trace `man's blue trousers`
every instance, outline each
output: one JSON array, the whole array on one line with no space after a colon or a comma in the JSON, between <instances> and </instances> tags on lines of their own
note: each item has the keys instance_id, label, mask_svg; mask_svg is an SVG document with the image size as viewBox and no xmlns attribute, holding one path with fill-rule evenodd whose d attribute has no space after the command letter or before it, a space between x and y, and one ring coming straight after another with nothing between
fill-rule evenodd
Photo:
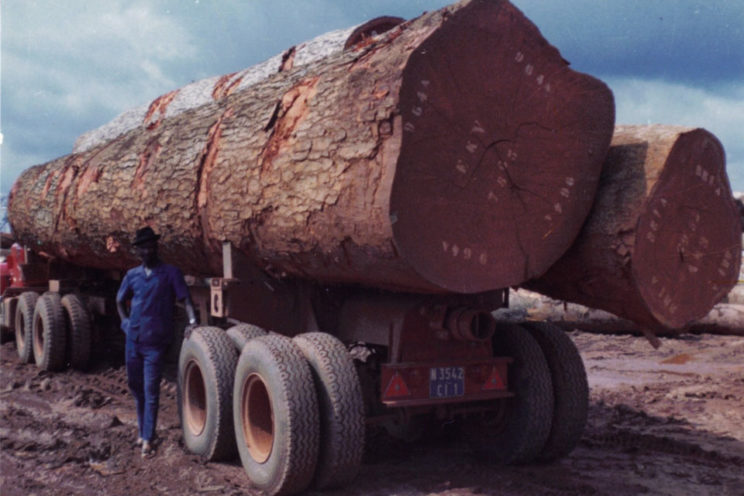
<instances>
[{"instance_id":1,"label":"man's blue trousers","mask_svg":"<svg viewBox=\"0 0 744 496\"><path fill-rule=\"evenodd\" d=\"M159 346L155 347L139 344L128 339L126 340L125 357L129 388L136 401L137 414L139 430L139 437L146 441L151 441L154 437L157 420L159 405L160 384L162 373L162 364L168 347Z\"/></svg>"}]
</instances>

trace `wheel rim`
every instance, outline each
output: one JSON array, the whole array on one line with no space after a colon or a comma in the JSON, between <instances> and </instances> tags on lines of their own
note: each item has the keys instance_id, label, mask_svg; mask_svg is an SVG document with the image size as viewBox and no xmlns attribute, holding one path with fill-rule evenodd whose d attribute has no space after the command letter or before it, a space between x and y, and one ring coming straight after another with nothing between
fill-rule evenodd
<instances>
[{"instance_id":1,"label":"wheel rim","mask_svg":"<svg viewBox=\"0 0 744 496\"><path fill-rule=\"evenodd\" d=\"M34 321L33 330L33 348L35 356L39 357L43 356L44 346L44 329L43 320L41 316L37 316Z\"/></svg>"},{"instance_id":2,"label":"wheel rim","mask_svg":"<svg viewBox=\"0 0 744 496\"><path fill-rule=\"evenodd\" d=\"M198 436L205 430L207 415L207 408L206 387L201 369L196 361L190 360L186 368L185 377L185 391L183 408L185 413L185 419L187 427L194 436Z\"/></svg>"},{"instance_id":3,"label":"wheel rim","mask_svg":"<svg viewBox=\"0 0 744 496\"><path fill-rule=\"evenodd\" d=\"M274 441L273 414L269 392L264 382L258 374L251 374L246 380L242 389L241 412L243 440L252 458L258 463L263 463L268 459L271 453Z\"/></svg>"},{"instance_id":4,"label":"wheel rim","mask_svg":"<svg viewBox=\"0 0 744 496\"><path fill-rule=\"evenodd\" d=\"M21 315L17 315L15 325L15 329L16 345L20 350L25 346L25 342L27 330L25 324L25 320Z\"/></svg>"}]
</instances>

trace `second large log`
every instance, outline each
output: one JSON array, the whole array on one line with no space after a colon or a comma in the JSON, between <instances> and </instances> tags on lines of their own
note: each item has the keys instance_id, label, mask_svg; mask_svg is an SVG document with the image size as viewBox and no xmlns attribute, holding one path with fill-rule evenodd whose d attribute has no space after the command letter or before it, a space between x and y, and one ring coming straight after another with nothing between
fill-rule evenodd
<instances>
[{"instance_id":1,"label":"second large log","mask_svg":"<svg viewBox=\"0 0 744 496\"><path fill-rule=\"evenodd\" d=\"M605 310L635 322L646 331L678 330L705 316L736 284L741 260L741 234L737 211L725 169L724 151L719 141L706 130L657 125L653 126L617 126L603 171L594 207L575 244L546 274L524 286L554 298Z\"/></svg>"},{"instance_id":2,"label":"second large log","mask_svg":"<svg viewBox=\"0 0 744 496\"><path fill-rule=\"evenodd\" d=\"M175 92L155 100L141 125L97 147L28 170L17 182L10 198L9 217L19 240L79 265L121 270L134 262L127 243L131 232L146 223L162 234L163 257L193 274L219 274L222 241L229 241L267 271L329 283L351 283L409 291L473 293L511 286L542 273L570 246L590 208L614 124L613 94L600 80L574 72L524 15L506 1L466 1L393 28L380 38L293 70L289 56L285 71L230 94L222 79L209 102L169 118L166 109Z\"/></svg>"}]
</instances>

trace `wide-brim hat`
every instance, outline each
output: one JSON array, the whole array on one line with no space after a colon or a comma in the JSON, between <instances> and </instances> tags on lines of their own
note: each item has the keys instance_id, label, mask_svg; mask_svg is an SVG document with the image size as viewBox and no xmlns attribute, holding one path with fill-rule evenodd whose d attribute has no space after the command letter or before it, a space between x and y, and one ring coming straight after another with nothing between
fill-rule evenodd
<instances>
[{"instance_id":1,"label":"wide-brim hat","mask_svg":"<svg viewBox=\"0 0 744 496\"><path fill-rule=\"evenodd\" d=\"M132 245L137 245L145 243L151 241L156 241L160 239L160 235L156 234L153 229L148 226L136 231L135 237L132 242Z\"/></svg>"}]
</instances>

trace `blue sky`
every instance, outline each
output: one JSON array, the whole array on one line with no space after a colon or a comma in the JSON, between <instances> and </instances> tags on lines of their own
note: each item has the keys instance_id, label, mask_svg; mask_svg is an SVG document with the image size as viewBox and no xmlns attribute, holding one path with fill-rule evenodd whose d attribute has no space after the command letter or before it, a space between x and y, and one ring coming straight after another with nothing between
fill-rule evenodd
<instances>
[{"instance_id":1,"label":"blue sky","mask_svg":"<svg viewBox=\"0 0 744 496\"><path fill-rule=\"evenodd\" d=\"M76 137L109 121L125 110L145 104L162 94L202 78L236 71L263 61L296 44L335 29L348 27L381 15L395 15L408 19L451 2L440 0L3 0L0 9L1 48L0 159L0 193L7 193L18 174L27 167L70 153ZM735 190L744 191L744 0L513 0L576 69L603 79L615 93L617 124L662 123L704 127L718 136L726 148L728 172Z\"/></svg>"}]
</instances>

